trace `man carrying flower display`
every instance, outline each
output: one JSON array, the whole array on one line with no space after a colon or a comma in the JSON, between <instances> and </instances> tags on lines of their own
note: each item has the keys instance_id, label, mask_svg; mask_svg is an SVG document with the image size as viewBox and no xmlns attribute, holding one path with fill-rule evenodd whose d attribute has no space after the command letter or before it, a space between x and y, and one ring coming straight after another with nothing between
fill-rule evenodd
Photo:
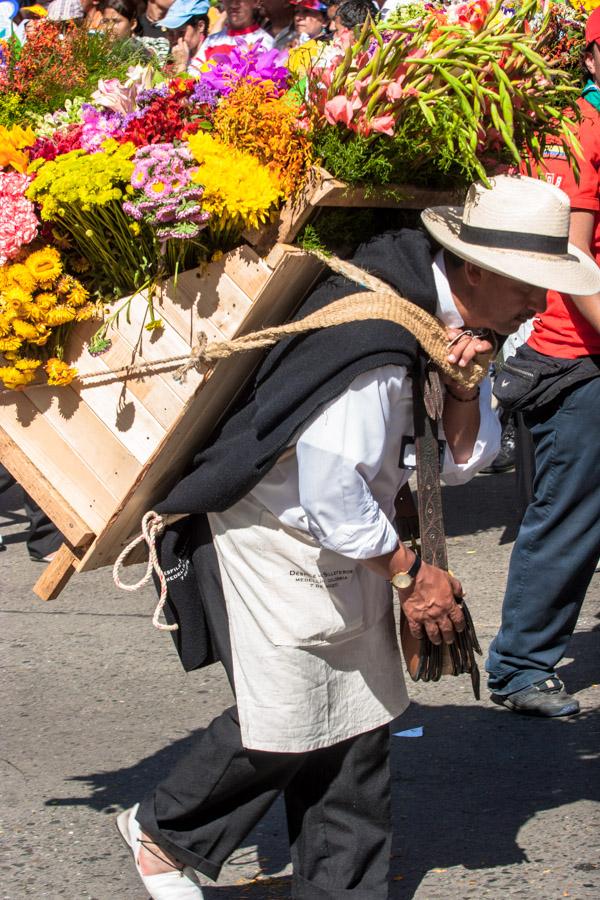
<instances>
[{"instance_id":1,"label":"man carrying flower display","mask_svg":"<svg viewBox=\"0 0 600 900\"><path fill-rule=\"evenodd\" d=\"M413 635L449 644L464 627L461 583L448 572L427 564L400 542L394 523L395 496L409 478L414 444L412 377L421 363L415 337L388 320L369 320L318 330L284 340L270 352L211 443L196 457L194 469L155 510L178 518L164 533L159 553L168 588L167 616L186 670L222 660L238 702L193 739L190 750L147 799L118 816L119 831L132 849L138 872L154 900L202 898L194 869L215 880L224 862L267 811L280 792L284 794L294 872L291 895L298 900L382 900L387 897L391 833L388 723L408 706L392 608L392 583L396 586ZM568 245L569 203L563 192L534 178L494 178L492 190L473 184L463 208L438 207L422 213L427 234L408 230L380 235L359 248L354 261L442 320L453 343L447 359L460 366L491 346L477 330L489 328L506 335L544 308L548 285L579 295L600 289L600 271L591 260ZM445 481L460 484L495 457L501 431L489 403L490 385L472 389L446 383L440 449ZM299 319L356 290L352 284L338 276L327 279L302 305Z\"/></svg>"}]
</instances>

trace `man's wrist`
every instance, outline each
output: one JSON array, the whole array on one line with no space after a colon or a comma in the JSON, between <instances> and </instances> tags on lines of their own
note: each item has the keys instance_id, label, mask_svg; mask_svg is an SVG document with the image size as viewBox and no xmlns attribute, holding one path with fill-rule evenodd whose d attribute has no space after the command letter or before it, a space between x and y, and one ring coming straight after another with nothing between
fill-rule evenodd
<instances>
[{"instance_id":1,"label":"man's wrist","mask_svg":"<svg viewBox=\"0 0 600 900\"><path fill-rule=\"evenodd\" d=\"M401 565L397 562L395 557L391 560L390 567L390 580L393 586L400 590L406 589L412 586L416 578L421 567L422 561L418 553L413 551L407 550L408 561Z\"/></svg>"}]
</instances>

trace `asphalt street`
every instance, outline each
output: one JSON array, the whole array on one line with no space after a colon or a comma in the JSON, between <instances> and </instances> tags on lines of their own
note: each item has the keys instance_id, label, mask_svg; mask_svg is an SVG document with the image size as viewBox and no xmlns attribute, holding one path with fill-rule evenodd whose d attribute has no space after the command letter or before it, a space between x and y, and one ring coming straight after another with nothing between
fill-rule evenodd
<instances>
[{"instance_id":1,"label":"asphalt street","mask_svg":"<svg viewBox=\"0 0 600 900\"><path fill-rule=\"evenodd\" d=\"M42 568L29 560L24 543L25 522L17 489L0 496L0 530L5 542L0 556L2 704L0 749L2 836L0 899L9 900L27 897L78 900L144 900L146 894L114 829L115 813L133 804L156 783L194 738L231 701L229 689L218 665L187 676L179 666L169 636L152 629L153 591L147 588L133 595L116 590L109 569L75 577L58 600L43 604L30 591ZM392 900L514 897L529 900L600 898L600 653L600 577L596 575L560 674L582 704L582 714L569 720L539 720L515 715L490 703L485 690L481 702L474 701L467 677L449 678L436 685L409 685L413 704L391 731L417 730L418 737L392 736L394 829ZM514 527L514 476L478 476L469 486L444 490L451 568L462 578L484 650L497 629ZM283 811L278 804L227 863L218 884L206 888L206 900L266 900L289 897L289 861Z\"/></svg>"}]
</instances>

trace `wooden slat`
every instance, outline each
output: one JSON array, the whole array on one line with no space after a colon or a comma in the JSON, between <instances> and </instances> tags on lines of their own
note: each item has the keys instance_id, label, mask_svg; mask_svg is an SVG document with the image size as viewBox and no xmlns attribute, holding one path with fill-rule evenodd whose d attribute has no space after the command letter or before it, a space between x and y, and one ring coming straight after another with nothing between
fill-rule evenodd
<instances>
[{"instance_id":1,"label":"wooden slat","mask_svg":"<svg viewBox=\"0 0 600 900\"><path fill-rule=\"evenodd\" d=\"M29 387L25 393L40 413L72 451L77 454L94 473L110 494L117 500L123 499L124 487L131 483L139 470L139 463L85 403L77 393L69 387L51 388L45 386Z\"/></svg>"},{"instance_id":2,"label":"wooden slat","mask_svg":"<svg viewBox=\"0 0 600 900\"><path fill-rule=\"evenodd\" d=\"M0 430L0 460L18 482L42 508L73 546L81 546L89 543L93 536L87 524L66 501L56 485L50 482L33 465L29 457L1 427Z\"/></svg>"},{"instance_id":3,"label":"wooden slat","mask_svg":"<svg viewBox=\"0 0 600 900\"><path fill-rule=\"evenodd\" d=\"M219 330L213 317L222 301L235 292L231 281L253 301L270 276L270 267L249 247L243 246L223 256L219 261L192 271L180 273L177 278L170 278L165 282L156 311L169 322L189 344L194 344L199 329L205 332L209 341L222 339L223 333Z\"/></svg>"},{"instance_id":4,"label":"wooden slat","mask_svg":"<svg viewBox=\"0 0 600 900\"><path fill-rule=\"evenodd\" d=\"M460 204L464 198L464 190L439 191L410 185L355 186L351 187L335 178L321 168L315 168L304 189L298 197L284 206L281 211L276 239L281 242L290 242L294 240L304 225L313 218L318 208L329 207L419 209L423 209L429 206ZM251 241L257 248L265 248L265 236L257 231L256 240Z\"/></svg>"},{"instance_id":5,"label":"wooden slat","mask_svg":"<svg viewBox=\"0 0 600 900\"><path fill-rule=\"evenodd\" d=\"M72 509L86 524L92 533L99 534L115 508L115 500L97 475L78 454L71 449L24 393L15 391L0 395L0 419L4 431L30 460L34 470L29 482L34 481L37 473L41 473L49 483L57 486L68 508ZM44 510L50 515L44 503L38 500ZM57 526L62 527L57 520Z\"/></svg>"},{"instance_id":6,"label":"wooden slat","mask_svg":"<svg viewBox=\"0 0 600 900\"><path fill-rule=\"evenodd\" d=\"M165 433L165 429L157 420L132 393L122 381L116 378L108 383L95 384L79 391L85 402L138 461L142 465L147 461ZM68 348L70 360L80 372L98 372L110 374L112 368L103 356L92 357L87 351L87 342L90 336L87 331L78 327L70 337ZM78 389L75 382L73 388ZM91 323L82 323L87 326Z\"/></svg>"},{"instance_id":7,"label":"wooden slat","mask_svg":"<svg viewBox=\"0 0 600 900\"><path fill-rule=\"evenodd\" d=\"M79 556L66 544L62 544L53 560L47 565L44 571L33 587L33 591L41 600L48 601L54 599L58 596L75 572Z\"/></svg>"}]
</instances>

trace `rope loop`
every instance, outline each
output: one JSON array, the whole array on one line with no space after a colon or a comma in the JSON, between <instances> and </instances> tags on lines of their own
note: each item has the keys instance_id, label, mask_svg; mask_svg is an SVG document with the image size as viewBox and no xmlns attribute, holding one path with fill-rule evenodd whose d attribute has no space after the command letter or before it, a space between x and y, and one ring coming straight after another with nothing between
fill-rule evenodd
<instances>
[{"instance_id":1,"label":"rope loop","mask_svg":"<svg viewBox=\"0 0 600 900\"><path fill-rule=\"evenodd\" d=\"M160 622L160 616L163 611L167 598L167 587L166 578L159 562L156 547L156 540L166 526L166 521L162 516L151 510L143 516L141 526L142 532L125 547L115 562L113 568L113 579L116 587L126 591L133 592L139 589L151 580L153 572L156 573L160 586L160 595L153 615L152 622L155 628L164 631L174 631L178 629L178 624L169 625ZM149 556L145 573L139 581L133 584L128 584L121 581L120 570L129 554L142 542L147 543Z\"/></svg>"}]
</instances>

